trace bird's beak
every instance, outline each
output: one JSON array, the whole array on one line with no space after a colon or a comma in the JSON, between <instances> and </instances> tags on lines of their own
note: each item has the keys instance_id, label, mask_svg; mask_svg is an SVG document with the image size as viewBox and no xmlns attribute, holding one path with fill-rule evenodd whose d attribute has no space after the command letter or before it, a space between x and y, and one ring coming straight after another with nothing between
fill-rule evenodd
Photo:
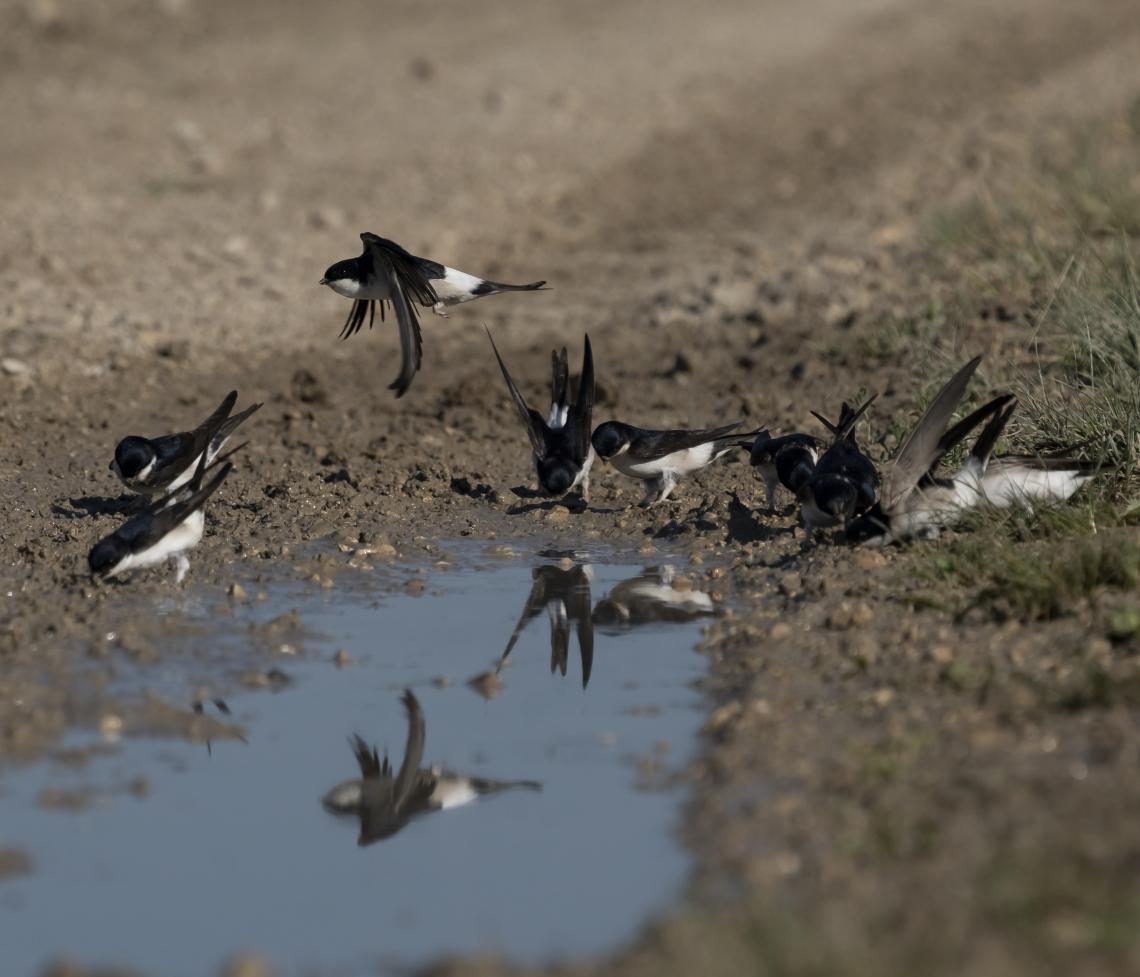
<instances>
[{"instance_id":1,"label":"bird's beak","mask_svg":"<svg viewBox=\"0 0 1140 977\"><path fill-rule=\"evenodd\" d=\"M322 278L318 283L320 285L326 285L328 284L328 280L326 278Z\"/></svg>"}]
</instances>

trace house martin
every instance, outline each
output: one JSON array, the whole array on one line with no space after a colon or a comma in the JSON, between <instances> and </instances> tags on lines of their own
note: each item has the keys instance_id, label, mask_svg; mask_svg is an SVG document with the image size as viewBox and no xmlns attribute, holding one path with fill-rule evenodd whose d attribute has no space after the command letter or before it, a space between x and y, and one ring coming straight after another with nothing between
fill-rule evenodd
<instances>
[{"instance_id":1,"label":"house martin","mask_svg":"<svg viewBox=\"0 0 1140 977\"><path fill-rule=\"evenodd\" d=\"M668 499L680 478L700 470L733 449L750 446L757 432L734 434L741 422L713 429L697 430L658 430L642 429L617 421L606 421L593 432L592 443L597 455L613 464L623 474L645 482L645 494L640 506L647 507Z\"/></svg>"},{"instance_id":2,"label":"house martin","mask_svg":"<svg viewBox=\"0 0 1140 977\"><path fill-rule=\"evenodd\" d=\"M839 421L833 424L817 412L811 412L832 434L834 440L819 458L812 473L802 484L797 493L807 541L816 529L845 525L856 515L874 504L880 477L872 461L860 450L855 435L856 424L878 396L874 394L858 408L852 408L846 402L842 404Z\"/></svg>"},{"instance_id":3,"label":"house martin","mask_svg":"<svg viewBox=\"0 0 1140 977\"><path fill-rule=\"evenodd\" d=\"M230 416L237 399L237 391L231 391L215 411L194 430L153 438L129 436L119 441L109 467L129 489L143 495L154 497L168 494L189 482L203 456L205 467L211 465L235 430L263 405L256 403L237 414Z\"/></svg>"},{"instance_id":4,"label":"house martin","mask_svg":"<svg viewBox=\"0 0 1140 977\"><path fill-rule=\"evenodd\" d=\"M387 301L393 304L401 343L401 368L398 376L389 387L400 397L407 392L422 360L422 339L416 306L431 307L437 314L446 315L445 308L488 295L509 291L531 291L544 288L545 281L514 285L486 280L411 254L394 242L365 231L360 236L365 249L360 256L336 262L327 269L319 283L354 301L340 333L344 339L360 331L367 316L371 329L378 303L383 321Z\"/></svg>"},{"instance_id":5,"label":"house martin","mask_svg":"<svg viewBox=\"0 0 1140 977\"><path fill-rule=\"evenodd\" d=\"M814 436L801 433L794 433L773 438L767 430L762 430L757 435L750 452L750 462L764 482L768 511L774 512L777 493L781 485L795 496L814 472L823 448L822 442Z\"/></svg>"},{"instance_id":6,"label":"house martin","mask_svg":"<svg viewBox=\"0 0 1140 977\"><path fill-rule=\"evenodd\" d=\"M546 418L528 405L517 389L488 329L487 333L507 387L525 427L533 452L533 459L540 490L548 496L561 496L579 487L583 502L588 502L590 472L595 456L590 439L592 409L595 397L595 384L591 345L588 335L584 339L583 363L577 395L573 404L568 401L569 377L566 348L552 353L552 405Z\"/></svg>"},{"instance_id":7,"label":"house martin","mask_svg":"<svg viewBox=\"0 0 1140 977\"><path fill-rule=\"evenodd\" d=\"M455 773L437 766L421 767L426 735L426 724L419 701L410 690L405 690L401 700L409 724L403 759L399 771L394 772L386 754L383 758L358 735L351 736L350 743L362 777L341 782L322 797L322 806L332 814L355 816L359 821L358 845L362 847L393 836L417 816L460 806L481 796L513 789L542 790L541 783L530 780L501 781Z\"/></svg>"}]
</instances>

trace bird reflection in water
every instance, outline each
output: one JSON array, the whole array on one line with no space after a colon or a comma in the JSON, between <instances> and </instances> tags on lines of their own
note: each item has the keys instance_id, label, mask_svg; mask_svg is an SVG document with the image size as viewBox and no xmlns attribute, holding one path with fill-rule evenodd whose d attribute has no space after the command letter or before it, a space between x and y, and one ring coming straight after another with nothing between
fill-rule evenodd
<instances>
[{"instance_id":1,"label":"bird reflection in water","mask_svg":"<svg viewBox=\"0 0 1140 977\"><path fill-rule=\"evenodd\" d=\"M688 578L676 576L674 567L668 565L658 568L647 568L640 574L619 583L593 607L593 623L605 633L622 633L638 626L659 623L685 623L702 617L715 615L718 611L710 595L694 588Z\"/></svg>"},{"instance_id":2,"label":"bird reflection in water","mask_svg":"<svg viewBox=\"0 0 1140 977\"><path fill-rule=\"evenodd\" d=\"M498 670L502 668L527 625L546 609L550 619L551 671L558 670L564 677L567 673L571 625L575 625L581 661L583 689L588 684L592 668L594 648L591 585L593 570L589 564L575 563L567 557L561 563L541 565L533 568L531 589L519 620L499 661Z\"/></svg>"},{"instance_id":3,"label":"bird reflection in water","mask_svg":"<svg viewBox=\"0 0 1140 977\"><path fill-rule=\"evenodd\" d=\"M542 790L541 782L527 780L500 781L455 773L436 766L421 768L425 742L426 726L421 706L413 693L406 689L401 700L407 716L408 732L403 761L395 774L386 754L383 758L357 734L350 740L362 777L345 781L324 794L322 804L330 813L358 817L360 826L358 845L364 846L393 836L417 816L463 805L481 796L511 789Z\"/></svg>"}]
</instances>

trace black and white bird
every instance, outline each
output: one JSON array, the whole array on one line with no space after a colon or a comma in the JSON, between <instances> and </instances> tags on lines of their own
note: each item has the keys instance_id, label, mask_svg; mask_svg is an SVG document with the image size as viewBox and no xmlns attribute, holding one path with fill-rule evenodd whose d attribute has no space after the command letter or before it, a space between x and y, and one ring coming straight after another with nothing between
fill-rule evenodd
<instances>
[{"instance_id":1,"label":"black and white bird","mask_svg":"<svg viewBox=\"0 0 1140 977\"><path fill-rule=\"evenodd\" d=\"M869 508L875 502L879 476L873 462L860 449L854 434L857 423L878 396L874 394L856 410L843 403L838 424L833 424L816 412L811 412L833 435L833 442L819 458L811 475L801 486L797 494L807 542L817 529L845 525L855 516Z\"/></svg>"},{"instance_id":2,"label":"black and white bird","mask_svg":"<svg viewBox=\"0 0 1140 977\"><path fill-rule=\"evenodd\" d=\"M189 482L203 457L205 467L212 464L236 429L263 405L256 403L237 414L230 416L237 399L237 391L231 391L215 411L194 430L153 438L130 436L122 439L115 448L114 457L109 467L129 489L143 495L155 497L170 493Z\"/></svg>"},{"instance_id":3,"label":"black and white bird","mask_svg":"<svg viewBox=\"0 0 1140 977\"><path fill-rule=\"evenodd\" d=\"M544 564L532 569L532 586L519 619L495 670L500 672L527 625L546 610L550 623L551 672L559 671L562 676L567 675L571 626L575 628L579 649L583 689L587 686L591 675L594 653L594 634L591 614L593 569L589 564L575 563L571 566Z\"/></svg>"},{"instance_id":4,"label":"black and white bird","mask_svg":"<svg viewBox=\"0 0 1140 977\"><path fill-rule=\"evenodd\" d=\"M360 778L344 781L327 792L322 799L322 806L332 814L355 816L359 822L358 845L362 847L393 836L417 816L461 806L482 796L512 789L542 790L541 783L529 780L500 781L455 773L436 766L421 768L426 736L426 725L421 706L411 690L405 690L401 700L407 717L408 731L403 760L398 772L394 772L386 755L381 759L375 747L370 747L358 734L349 739L361 774Z\"/></svg>"},{"instance_id":5,"label":"black and white bird","mask_svg":"<svg viewBox=\"0 0 1140 977\"><path fill-rule=\"evenodd\" d=\"M940 390L904 441L883 476L881 493L874 506L867 507L866 518L848 526L849 536L858 540L877 535L880 542L934 533L978 501L977 479L1012 409L1009 398L997 398L948 430L950 420L962 399L982 357L978 356L960 368ZM973 454L954 479L938 479L934 473L941 458L987 416L991 419ZM869 527L877 525L882 531L877 534L869 533Z\"/></svg>"},{"instance_id":6,"label":"black and white bird","mask_svg":"<svg viewBox=\"0 0 1140 977\"><path fill-rule=\"evenodd\" d=\"M758 432L734 434L741 422L722 427L702 430L658 430L642 429L617 421L608 421L598 426L592 436L592 444L598 456L614 465L623 474L645 482L645 494L640 505L646 507L665 501L673 491L679 479L702 469L735 448L749 447Z\"/></svg>"},{"instance_id":7,"label":"black and white bird","mask_svg":"<svg viewBox=\"0 0 1140 977\"><path fill-rule=\"evenodd\" d=\"M778 488L783 487L796 496L814 472L824 447L820 439L806 433L793 433L773 438L767 430L762 430L757 435L750 452L750 462L764 482L768 511L774 512Z\"/></svg>"},{"instance_id":8,"label":"black and white bird","mask_svg":"<svg viewBox=\"0 0 1140 977\"><path fill-rule=\"evenodd\" d=\"M717 609L710 595L692 586L691 582L677 576L673 565L645 569L637 576L621 581L595 604L592 615L595 626L607 633L623 633L639 626L660 623L681 623L717 614Z\"/></svg>"},{"instance_id":9,"label":"black and white bird","mask_svg":"<svg viewBox=\"0 0 1140 977\"><path fill-rule=\"evenodd\" d=\"M882 498L847 526L849 541L871 545L884 545L916 537L932 538L961 519L964 513L985 502L983 484L994 448L1016 407L1013 395L1000 395L947 429L949 418L957 406L954 395L960 400L978 361L970 361L947 385L931 405L902 446L885 474ZM944 456L961 442L984 420L985 426L957 471L947 476L937 474L937 469Z\"/></svg>"},{"instance_id":10,"label":"black and white bird","mask_svg":"<svg viewBox=\"0 0 1140 977\"><path fill-rule=\"evenodd\" d=\"M487 333L507 387L525 427L533 452L533 460L540 490L548 496L562 496L578 487L584 503L589 500L589 478L595 455L590 439L592 410L595 397L595 381L591 345L587 334L584 339L583 361L577 395L573 403L569 403L569 375L566 349L552 352L552 405L546 418L528 405L517 389L488 329Z\"/></svg>"},{"instance_id":11,"label":"black and white bird","mask_svg":"<svg viewBox=\"0 0 1140 977\"><path fill-rule=\"evenodd\" d=\"M360 256L336 262L327 269L319 283L354 301L341 331L341 339L360 331L367 316L371 328L379 302L382 321L387 301L393 305L401 342L401 368L398 376L389 387L400 397L408 390L422 360L422 339L416 306L430 307L437 314L446 315L446 307L502 292L540 290L546 285L545 280L518 285L491 281L459 271L432 260L413 255L394 242L365 231L360 236L365 249Z\"/></svg>"},{"instance_id":12,"label":"black and white bird","mask_svg":"<svg viewBox=\"0 0 1140 977\"><path fill-rule=\"evenodd\" d=\"M222 484L232 469L232 463L220 458L211 469L206 469L203 455L190 482L155 500L141 513L128 521L93 547L89 554L88 563L92 577L101 580L113 578L133 570L155 566L172 559L176 567L175 583L180 585L190 566L185 552L199 543L204 533L204 505ZM212 473L212 477L206 483L205 476Z\"/></svg>"}]
</instances>

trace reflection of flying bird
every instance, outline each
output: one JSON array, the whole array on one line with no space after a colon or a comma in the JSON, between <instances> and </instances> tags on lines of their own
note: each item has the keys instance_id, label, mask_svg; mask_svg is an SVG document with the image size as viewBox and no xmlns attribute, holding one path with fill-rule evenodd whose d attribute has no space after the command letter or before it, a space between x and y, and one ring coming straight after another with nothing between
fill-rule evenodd
<instances>
[{"instance_id":1,"label":"reflection of flying bird","mask_svg":"<svg viewBox=\"0 0 1140 977\"><path fill-rule=\"evenodd\" d=\"M641 625L656 623L684 623L701 617L716 615L716 608L709 594L693 588L687 580L676 577L674 567L667 565L660 568L647 568L640 574L619 583L595 605L592 616L596 627L619 632Z\"/></svg>"},{"instance_id":2,"label":"reflection of flying bird","mask_svg":"<svg viewBox=\"0 0 1140 977\"><path fill-rule=\"evenodd\" d=\"M591 584L593 573L591 566L578 564L566 569L556 565L544 564L532 569L532 587L517 624L500 659L498 669L502 668L526 626L546 609L550 620L551 672L558 670L564 677L567 672L571 625L575 624L582 667L582 687L587 687L592 668L594 644L593 627L591 616Z\"/></svg>"},{"instance_id":3,"label":"reflection of flying bird","mask_svg":"<svg viewBox=\"0 0 1140 977\"><path fill-rule=\"evenodd\" d=\"M319 283L354 301L340 335L345 339L362 329L366 315L371 329L377 302L384 318L385 303L390 301L394 308L401 344L401 370L391 387L399 398L407 391L422 361L422 340L416 306L426 306L442 316L446 307L506 291L528 291L542 289L544 281L515 285L489 281L411 254L394 242L365 231L360 235L365 249L359 257L339 261L328 268Z\"/></svg>"},{"instance_id":4,"label":"reflection of flying bird","mask_svg":"<svg viewBox=\"0 0 1140 977\"><path fill-rule=\"evenodd\" d=\"M404 827L413 817L466 804L480 796L516 788L541 790L541 784L531 780L499 781L454 773L435 766L421 768L426 732L425 720L419 702L410 690L406 690L402 698L408 721L408 733L403 761L398 772L394 773L386 755L381 759L374 747L370 748L358 734L350 740L362 777L346 781L327 791L321 802L331 814L358 816L360 826L358 845L363 846L391 837Z\"/></svg>"}]
</instances>

